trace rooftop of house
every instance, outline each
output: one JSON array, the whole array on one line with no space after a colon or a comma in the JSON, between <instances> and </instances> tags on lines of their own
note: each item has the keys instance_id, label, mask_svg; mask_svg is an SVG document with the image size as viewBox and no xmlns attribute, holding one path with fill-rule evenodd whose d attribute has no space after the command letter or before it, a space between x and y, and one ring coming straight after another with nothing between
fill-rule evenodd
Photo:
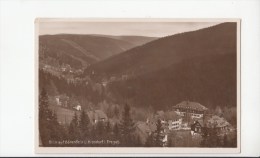
<instances>
[{"instance_id":1,"label":"rooftop of house","mask_svg":"<svg viewBox=\"0 0 260 158\"><path fill-rule=\"evenodd\" d=\"M223 117L220 117L216 115L213 115L212 117L207 120L207 126L210 127L223 127L231 125L230 124L230 123L226 121Z\"/></svg>"},{"instance_id":2,"label":"rooftop of house","mask_svg":"<svg viewBox=\"0 0 260 158\"><path fill-rule=\"evenodd\" d=\"M220 127L230 126L230 123L228 122L223 118L216 115L213 115L213 116L206 118L203 122L203 119L194 119L194 122L198 122L202 127L206 127L205 126L210 128L217 127L217 128Z\"/></svg>"},{"instance_id":3,"label":"rooftop of house","mask_svg":"<svg viewBox=\"0 0 260 158\"><path fill-rule=\"evenodd\" d=\"M179 103L176 105L172 107L175 108L181 108L194 110L205 111L209 108L207 108L199 103L195 102L185 101L183 101Z\"/></svg>"}]
</instances>

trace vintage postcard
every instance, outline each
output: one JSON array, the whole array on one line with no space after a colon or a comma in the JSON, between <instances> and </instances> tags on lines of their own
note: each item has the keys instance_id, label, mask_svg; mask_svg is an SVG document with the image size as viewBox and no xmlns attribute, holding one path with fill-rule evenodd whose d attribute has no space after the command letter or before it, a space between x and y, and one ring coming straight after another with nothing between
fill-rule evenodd
<instances>
[{"instance_id":1,"label":"vintage postcard","mask_svg":"<svg viewBox=\"0 0 260 158\"><path fill-rule=\"evenodd\" d=\"M163 153L240 153L240 148L240 43L240 19L72 19L37 18L35 22L36 71L35 108L35 147L37 153Z\"/></svg>"}]
</instances>

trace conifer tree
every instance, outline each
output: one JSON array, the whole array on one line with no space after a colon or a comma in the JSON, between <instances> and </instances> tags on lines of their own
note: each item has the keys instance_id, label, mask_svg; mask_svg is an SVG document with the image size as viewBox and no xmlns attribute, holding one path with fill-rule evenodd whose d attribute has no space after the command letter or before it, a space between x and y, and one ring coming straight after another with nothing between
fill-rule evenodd
<instances>
[{"instance_id":1,"label":"conifer tree","mask_svg":"<svg viewBox=\"0 0 260 158\"><path fill-rule=\"evenodd\" d=\"M90 121L88 116L83 109L80 116L79 125L79 126L82 138L85 139L89 134L89 125Z\"/></svg>"},{"instance_id":2,"label":"conifer tree","mask_svg":"<svg viewBox=\"0 0 260 158\"><path fill-rule=\"evenodd\" d=\"M48 129L50 130L50 139L53 140L58 140L62 139L62 135L60 130L60 126L57 119L57 114L55 112L51 112L50 121L49 120L49 125Z\"/></svg>"},{"instance_id":3,"label":"conifer tree","mask_svg":"<svg viewBox=\"0 0 260 158\"><path fill-rule=\"evenodd\" d=\"M39 101L39 132L41 141L43 146L47 146L49 145L50 135L51 133L49 127L50 126L51 112L48 107L49 107L48 96L45 90L46 89L42 89L40 94Z\"/></svg>"},{"instance_id":4,"label":"conifer tree","mask_svg":"<svg viewBox=\"0 0 260 158\"><path fill-rule=\"evenodd\" d=\"M162 125L161 120L158 119L157 121L155 135L155 146L159 147L163 146L163 141L162 143L163 138L162 131L163 133L163 129Z\"/></svg>"},{"instance_id":5,"label":"conifer tree","mask_svg":"<svg viewBox=\"0 0 260 158\"><path fill-rule=\"evenodd\" d=\"M116 123L113 128L113 131L115 138L119 138L119 128L117 123Z\"/></svg>"},{"instance_id":6,"label":"conifer tree","mask_svg":"<svg viewBox=\"0 0 260 158\"><path fill-rule=\"evenodd\" d=\"M69 127L69 138L73 140L78 139L80 135L79 124L78 116L77 116L76 112L75 112L72 120Z\"/></svg>"},{"instance_id":7,"label":"conifer tree","mask_svg":"<svg viewBox=\"0 0 260 158\"><path fill-rule=\"evenodd\" d=\"M119 118L119 109L117 105L115 106L113 112L114 110L114 116L117 118Z\"/></svg>"},{"instance_id":8,"label":"conifer tree","mask_svg":"<svg viewBox=\"0 0 260 158\"><path fill-rule=\"evenodd\" d=\"M121 122L120 126L121 132L120 132L122 136L122 144L125 146L131 146L133 143L132 139L132 135L135 129L133 120L132 119L130 115L130 108L128 104L126 104L124 108L124 109Z\"/></svg>"},{"instance_id":9,"label":"conifer tree","mask_svg":"<svg viewBox=\"0 0 260 158\"><path fill-rule=\"evenodd\" d=\"M104 129L104 123L102 121L98 121L96 127L96 131L99 136L103 136L104 132L105 127Z\"/></svg>"},{"instance_id":10,"label":"conifer tree","mask_svg":"<svg viewBox=\"0 0 260 158\"><path fill-rule=\"evenodd\" d=\"M208 139L209 132L207 127L205 127L202 131L201 137L202 135L202 140L200 144L202 147L208 147L209 146Z\"/></svg>"},{"instance_id":11,"label":"conifer tree","mask_svg":"<svg viewBox=\"0 0 260 158\"><path fill-rule=\"evenodd\" d=\"M223 140L223 145L224 147L228 147L229 146L228 141L227 135L225 133Z\"/></svg>"},{"instance_id":12,"label":"conifer tree","mask_svg":"<svg viewBox=\"0 0 260 158\"><path fill-rule=\"evenodd\" d=\"M95 125L92 125L90 128L90 138L95 139L96 139L97 136L96 129Z\"/></svg>"},{"instance_id":13,"label":"conifer tree","mask_svg":"<svg viewBox=\"0 0 260 158\"><path fill-rule=\"evenodd\" d=\"M49 108L48 94L46 93L45 89L42 89L40 96L39 103L39 129L40 137L43 146L53 146L57 144L51 144L50 141L56 141L66 138L66 131L65 131L63 126L58 123L58 120L56 112L51 111Z\"/></svg>"},{"instance_id":14,"label":"conifer tree","mask_svg":"<svg viewBox=\"0 0 260 158\"><path fill-rule=\"evenodd\" d=\"M111 130L111 128L109 120L108 120L106 124L106 133L109 134Z\"/></svg>"}]
</instances>

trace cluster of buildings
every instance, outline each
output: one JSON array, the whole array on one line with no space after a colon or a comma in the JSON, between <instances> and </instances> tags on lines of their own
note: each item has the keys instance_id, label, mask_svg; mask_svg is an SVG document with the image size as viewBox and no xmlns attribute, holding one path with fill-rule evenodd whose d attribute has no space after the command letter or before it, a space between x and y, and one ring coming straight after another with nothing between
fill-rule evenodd
<instances>
[{"instance_id":1,"label":"cluster of buildings","mask_svg":"<svg viewBox=\"0 0 260 158\"><path fill-rule=\"evenodd\" d=\"M204 130L215 130L220 135L227 134L232 128L230 124L224 118L211 114L207 114L208 108L207 108L199 103L187 101L183 101L172 107L172 110L167 112L161 111L157 111L155 115L151 117L148 117L146 122L138 122L137 125L138 134L141 135L141 139L142 143L145 143L147 137L151 134L156 131L156 124L157 120L160 120L162 124L162 132L164 136L163 141L164 147L167 143L168 134L173 131L186 130L184 131L190 130L192 136L197 135L201 135Z\"/></svg>"},{"instance_id":2,"label":"cluster of buildings","mask_svg":"<svg viewBox=\"0 0 260 158\"><path fill-rule=\"evenodd\" d=\"M78 75L83 74L84 70L83 72L83 69L77 69L73 68L68 64L63 64L59 66L58 65L56 66L52 66L47 64L41 63L40 64L40 68L41 68L45 71L47 71L53 74L54 75L63 75L61 74L65 75L63 74L67 75L69 74L74 75Z\"/></svg>"},{"instance_id":3,"label":"cluster of buildings","mask_svg":"<svg viewBox=\"0 0 260 158\"><path fill-rule=\"evenodd\" d=\"M184 101L172 107L172 110L166 111L158 111L153 115L148 117L146 121L139 121L135 124L136 128L136 134L139 135L142 144L146 144L145 143L149 135L153 134L157 129L157 124L158 120L161 121L162 128L161 129L161 133L163 136L162 142L165 147L168 143L169 135L170 133L176 131L180 132L185 131L190 131L191 135L194 136L203 134L204 130L216 130L217 134L222 136L228 133L232 130L232 125L223 118L216 115L210 114L207 113L208 108L198 103L188 101ZM87 112L87 114L90 120L91 124L95 124L99 122L107 122L108 118L106 114L101 110L91 110ZM68 107L68 103L69 99L66 95L61 95L56 97L56 102L58 106ZM77 111L81 111L81 106L78 104L72 107ZM188 117L191 119L186 119Z\"/></svg>"},{"instance_id":4,"label":"cluster of buildings","mask_svg":"<svg viewBox=\"0 0 260 158\"><path fill-rule=\"evenodd\" d=\"M228 122L223 118L216 115L208 115L206 116L205 116L204 120L195 120L193 124L191 126L191 134L193 135L202 134L205 130L209 130L207 131L210 132L214 129L218 136L225 136L223 135L227 134L233 130L234 130L230 123Z\"/></svg>"}]
</instances>

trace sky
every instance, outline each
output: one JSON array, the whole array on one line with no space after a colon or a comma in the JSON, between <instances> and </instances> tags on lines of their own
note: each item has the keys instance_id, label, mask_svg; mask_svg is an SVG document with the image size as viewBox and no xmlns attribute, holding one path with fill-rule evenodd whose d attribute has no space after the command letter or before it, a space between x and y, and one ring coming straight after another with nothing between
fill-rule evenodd
<instances>
[{"instance_id":1,"label":"sky","mask_svg":"<svg viewBox=\"0 0 260 158\"><path fill-rule=\"evenodd\" d=\"M117 36L124 35L136 35L141 36L158 37L162 37L178 33L191 31L219 24L219 22L75 22L54 21L50 22L39 22L39 35L52 34L92 34L113 35Z\"/></svg>"}]
</instances>

